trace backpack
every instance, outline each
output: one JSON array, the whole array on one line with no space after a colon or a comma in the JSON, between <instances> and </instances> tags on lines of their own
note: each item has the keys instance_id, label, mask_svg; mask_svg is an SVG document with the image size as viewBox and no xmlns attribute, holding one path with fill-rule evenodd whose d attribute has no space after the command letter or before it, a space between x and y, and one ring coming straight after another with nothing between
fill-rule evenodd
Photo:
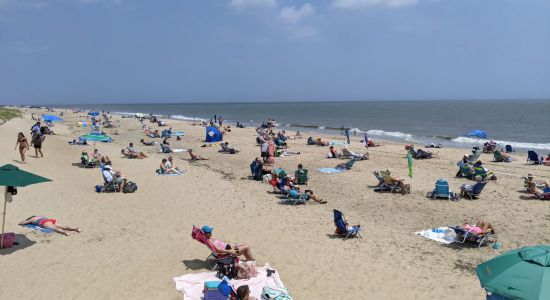
<instances>
[{"instance_id":1,"label":"backpack","mask_svg":"<svg viewBox=\"0 0 550 300\"><path fill-rule=\"evenodd\" d=\"M232 279L237 278L237 274L238 272L236 264L236 258L234 257L226 257L228 258L224 258L217 261L217 272L216 276L221 279L225 276L230 279Z\"/></svg>"},{"instance_id":2,"label":"backpack","mask_svg":"<svg viewBox=\"0 0 550 300\"><path fill-rule=\"evenodd\" d=\"M136 183L131 181L129 181L124 185L123 192L126 193L134 193L138 188Z\"/></svg>"}]
</instances>

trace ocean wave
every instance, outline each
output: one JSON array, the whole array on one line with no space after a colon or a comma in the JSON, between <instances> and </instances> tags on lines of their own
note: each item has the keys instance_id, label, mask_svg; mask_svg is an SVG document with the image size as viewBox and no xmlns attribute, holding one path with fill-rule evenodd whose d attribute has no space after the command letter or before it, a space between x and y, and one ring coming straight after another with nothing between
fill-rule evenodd
<instances>
[{"instance_id":1,"label":"ocean wave","mask_svg":"<svg viewBox=\"0 0 550 300\"><path fill-rule=\"evenodd\" d=\"M413 138L413 135L405 133L399 132L389 132L381 130L375 130L377 129L373 130L369 130L368 129L367 134L371 135L386 136L388 136L398 138L409 139Z\"/></svg>"},{"instance_id":2,"label":"ocean wave","mask_svg":"<svg viewBox=\"0 0 550 300\"><path fill-rule=\"evenodd\" d=\"M514 148L532 149L541 150L550 150L550 143L533 143L521 142L507 141L495 140L475 138L465 137L458 137L451 140L454 142L464 144L482 144L489 141L494 141L500 146L510 145Z\"/></svg>"}]
</instances>

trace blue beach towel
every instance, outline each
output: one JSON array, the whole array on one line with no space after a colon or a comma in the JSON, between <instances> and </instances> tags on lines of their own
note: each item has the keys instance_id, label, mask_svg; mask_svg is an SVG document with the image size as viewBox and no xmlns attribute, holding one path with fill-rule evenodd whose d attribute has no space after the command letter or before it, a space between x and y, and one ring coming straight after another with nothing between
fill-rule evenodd
<instances>
[{"instance_id":1,"label":"blue beach towel","mask_svg":"<svg viewBox=\"0 0 550 300\"><path fill-rule=\"evenodd\" d=\"M334 173L341 173L345 171L345 170L333 168L322 168L318 170L320 171L320 172L329 174Z\"/></svg>"},{"instance_id":2,"label":"blue beach towel","mask_svg":"<svg viewBox=\"0 0 550 300\"><path fill-rule=\"evenodd\" d=\"M180 176L185 175L185 173L181 174L172 173L168 174L162 174L156 173L157 175L162 176Z\"/></svg>"},{"instance_id":3,"label":"blue beach towel","mask_svg":"<svg viewBox=\"0 0 550 300\"><path fill-rule=\"evenodd\" d=\"M27 228L32 229L46 233L52 233L53 231L53 230L45 228L43 228L39 226L31 224L25 224L27 225L22 225L22 226Z\"/></svg>"}]
</instances>

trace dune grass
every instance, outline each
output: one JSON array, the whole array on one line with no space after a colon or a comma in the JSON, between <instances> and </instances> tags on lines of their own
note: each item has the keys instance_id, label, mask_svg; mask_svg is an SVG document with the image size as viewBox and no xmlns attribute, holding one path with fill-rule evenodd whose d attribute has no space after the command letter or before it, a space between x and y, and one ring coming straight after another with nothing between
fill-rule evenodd
<instances>
[{"instance_id":1,"label":"dune grass","mask_svg":"<svg viewBox=\"0 0 550 300\"><path fill-rule=\"evenodd\" d=\"M2 123L14 118L18 118L22 117L22 112L16 109L2 108L0 108L0 123Z\"/></svg>"}]
</instances>

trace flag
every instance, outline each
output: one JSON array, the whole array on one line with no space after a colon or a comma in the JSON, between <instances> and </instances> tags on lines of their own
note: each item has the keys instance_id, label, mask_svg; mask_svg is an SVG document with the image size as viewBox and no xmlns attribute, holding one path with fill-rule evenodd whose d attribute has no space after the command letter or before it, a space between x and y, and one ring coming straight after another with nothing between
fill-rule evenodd
<instances>
[{"instance_id":1,"label":"flag","mask_svg":"<svg viewBox=\"0 0 550 300\"><path fill-rule=\"evenodd\" d=\"M407 155L408 169L408 176L412 178L413 176L413 161L412 156L410 152L410 150Z\"/></svg>"}]
</instances>

